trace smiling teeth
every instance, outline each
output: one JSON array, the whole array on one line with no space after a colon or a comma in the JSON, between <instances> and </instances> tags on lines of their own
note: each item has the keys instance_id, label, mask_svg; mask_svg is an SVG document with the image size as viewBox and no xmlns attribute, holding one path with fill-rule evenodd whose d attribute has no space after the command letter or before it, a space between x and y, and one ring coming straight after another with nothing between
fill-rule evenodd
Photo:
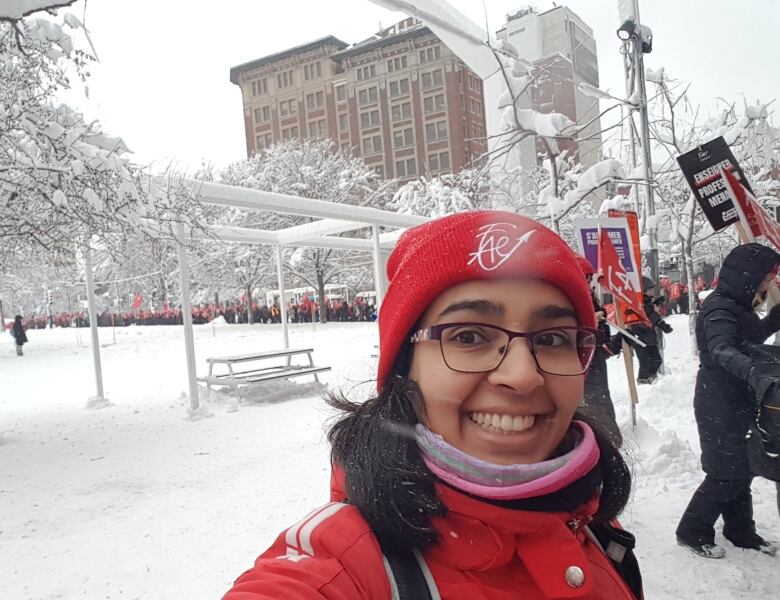
<instances>
[{"instance_id":1,"label":"smiling teeth","mask_svg":"<svg viewBox=\"0 0 780 600\"><path fill-rule=\"evenodd\" d=\"M469 414L471 420L485 428L493 430L499 429L503 432L519 432L532 428L535 422L535 415L518 416L502 415L491 413L474 412Z\"/></svg>"}]
</instances>

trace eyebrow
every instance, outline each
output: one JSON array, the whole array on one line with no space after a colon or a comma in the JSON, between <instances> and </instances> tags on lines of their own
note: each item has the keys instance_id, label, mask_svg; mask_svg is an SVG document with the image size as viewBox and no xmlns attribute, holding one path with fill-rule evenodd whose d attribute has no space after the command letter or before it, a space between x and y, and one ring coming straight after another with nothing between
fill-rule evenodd
<instances>
[{"instance_id":1,"label":"eyebrow","mask_svg":"<svg viewBox=\"0 0 780 600\"><path fill-rule=\"evenodd\" d=\"M570 318L577 320L577 314L574 309L557 305L549 304L533 309L531 313L531 317L537 319L547 319L551 320L555 319Z\"/></svg>"},{"instance_id":2,"label":"eyebrow","mask_svg":"<svg viewBox=\"0 0 780 600\"><path fill-rule=\"evenodd\" d=\"M487 316L502 316L505 311L503 304L499 304L487 299L469 299L456 302L448 306L438 314L438 319L454 312L469 310Z\"/></svg>"}]
</instances>

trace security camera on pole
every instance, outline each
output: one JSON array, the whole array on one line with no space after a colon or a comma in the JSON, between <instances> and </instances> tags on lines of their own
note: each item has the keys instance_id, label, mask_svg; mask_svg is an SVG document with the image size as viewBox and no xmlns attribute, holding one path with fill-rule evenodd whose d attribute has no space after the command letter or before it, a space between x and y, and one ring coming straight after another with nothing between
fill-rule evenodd
<instances>
[{"instance_id":1,"label":"security camera on pole","mask_svg":"<svg viewBox=\"0 0 780 600\"><path fill-rule=\"evenodd\" d=\"M652 51L652 32L649 27L640 23L638 0L618 0L620 23L617 34L622 41L625 54L631 60L633 68L628 70L627 74L630 78L630 97L637 106L640 119L639 131L645 175L643 211L644 215L644 229L650 241L647 253L651 279L658 285L659 277L659 267L656 226L654 217L655 213L652 164L644 64L643 55Z\"/></svg>"}]
</instances>

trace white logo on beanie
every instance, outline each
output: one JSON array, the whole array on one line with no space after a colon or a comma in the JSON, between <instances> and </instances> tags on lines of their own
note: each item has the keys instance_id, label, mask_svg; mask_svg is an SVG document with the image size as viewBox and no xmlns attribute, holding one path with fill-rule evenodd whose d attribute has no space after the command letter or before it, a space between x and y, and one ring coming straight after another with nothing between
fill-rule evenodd
<instances>
[{"instance_id":1,"label":"white logo on beanie","mask_svg":"<svg viewBox=\"0 0 780 600\"><path fill-rule=\"evenodd\" d=\"M516 225L509 223L494 223L480 227L476 236L479 241L479 245L476 251L470 253L470 259L466 265L471 265L476 261L484 270L489 271L497 269L505 262L523 245L527 242L536 231L532 229L515 238L512 229L517 229Z\"/></svg>"}]
</instances>

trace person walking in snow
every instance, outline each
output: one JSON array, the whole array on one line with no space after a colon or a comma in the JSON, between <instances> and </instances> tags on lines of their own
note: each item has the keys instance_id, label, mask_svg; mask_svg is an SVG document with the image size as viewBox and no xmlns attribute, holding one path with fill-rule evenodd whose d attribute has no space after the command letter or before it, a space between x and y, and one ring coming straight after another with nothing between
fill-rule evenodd
<instances>
[{"instance_id":1,"label":"person walking in snow","mask_svg":"<svg viewBox=\"0 0 780 600\"><path fill-rule=\"evenodd\" d=\"M609 388L607 364L607 359L620 353L622 336L618 334L613 336L606 318L604 309L600 304L592 290L591 294L597 326L602 335L601 343L597 347L585 380L584 397L584 409L593 413L594 417L601 422L605 429L618 447L622 446L622 434L616 420L616 415ZM583 256L577 254L577 259L588 283L592 285L594 270L590 262Z\"/></svg>"},{"instance_id":2,"label":"person walking in snow","mask_svg":"<svg viewBox=\"0 0 780 600\"><path fill-rule=\"evenodd\" d=\"M14 337L17 356L23 356L23 344L27 343L28 341L25 330L22 323L22 319L21 315L16 315L11 331L11 335Z\"/></svg>"},{"instance_id":3,"label":"person walking in snow","mask_svg":"<svg viewBox=\"0 0 780 600\"><path fill-rule=\"evenodd\" d=\"M633 551L633 537L614 523L628 500L632 477L616 446L597 424L578 411L584 392L584 378L599 339L589 289L572 251L556 234L535 221L504 211L470 211L434 220L404 232L388 260L388 288L378 318L380 347L376 396L360 403L332 395L329 402L342 413L329 432L333 470L331 503L316 509L284 532L235 583L223 600L287 599L300 600L481 599L485 600L566 598L625 600L642 598L641 578Z\"/></svg>"},{"instance_id":4,"label":"person walking in snow","mask_svg":"<svg viewBox=\"0 0 780 600\"><path fill-rule=\"evenodd\" d=\"M774 555L777 549L757 533L753 516L750 469L746 436L757 410L753 388L762 387L761 374L750 354L750 345L761 344L771 335L780 329L780 305L774 306L765 319L760 320L755 311L765 300L780 265L780 254L767 246L751 243L734 248L724 260L715 291L705 299L696 322L696 338L700 362L694 397L694 410L700 438L702 467L706 478L695 492L676 529L677 541L703 557L722 558L726 551L715 543L715 522L722 515L724 537L737 547L751 549Z\"/></svg>"},{"instance_id":5,"label":"person walking in snow","mask_svg":"<svg viewBox=\"0 0 780 600\"><path fill-rule=\"evenodd\" d=\"M628 342L634 348L639 364L639 368L637 376L637 384L650 384L654 382L663 363L659 345L659 338L663 340L662 333L672 333L672 327L663 319L656 309L651 292L655 285L649 278L643 277L643 289L644 311L650 321L650 326L640 323L628 327L628 331L643 343L644 347L637 344L630 338L626 338ZM659 337L658 329L661 333Z\"/></svg>"}]
</instances>

